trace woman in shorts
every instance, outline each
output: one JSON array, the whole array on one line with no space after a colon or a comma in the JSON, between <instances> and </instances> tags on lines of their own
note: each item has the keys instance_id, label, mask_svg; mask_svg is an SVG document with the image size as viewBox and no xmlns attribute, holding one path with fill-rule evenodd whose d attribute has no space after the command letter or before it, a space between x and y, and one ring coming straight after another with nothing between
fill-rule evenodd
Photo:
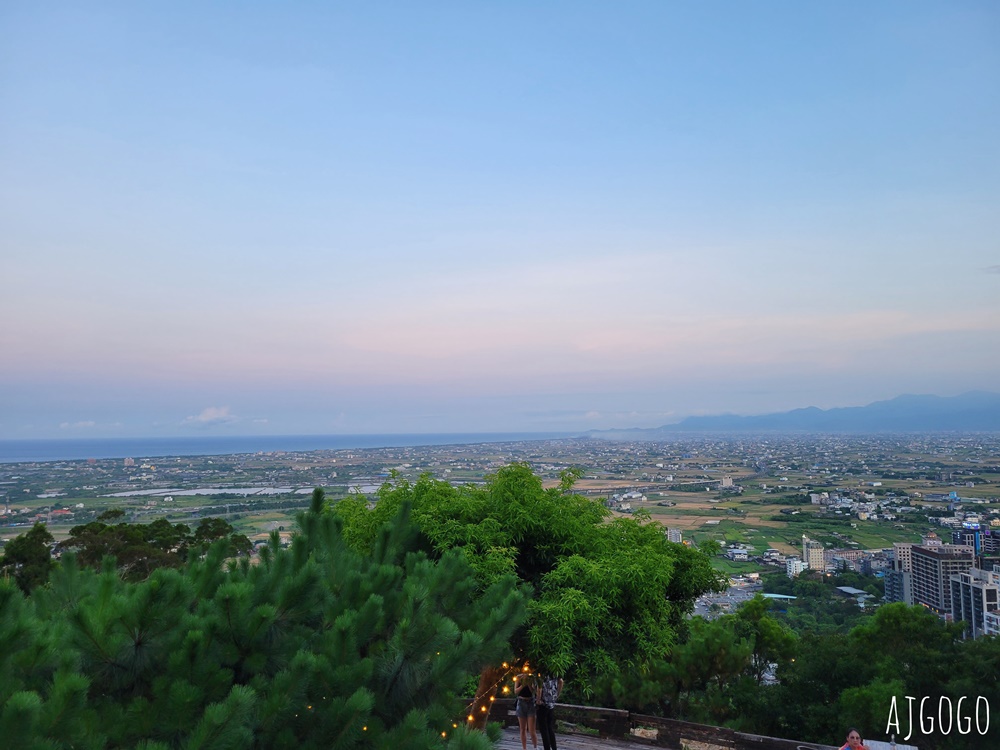
<instances>
[{"instance_id":1,"label":"woman in shorts","mask_svg":"<svg viewBox=\"0 0 1000 750\"><path fill-rule=\"evenodd\" d=\"M514 690L516 698L516 713L520 729L520 737L523 750L527 750L527 737L530 732L532 747L537 750L535 699L534 690L530 673L522 672L514 677Z\"/></svg>"}]
</instances>

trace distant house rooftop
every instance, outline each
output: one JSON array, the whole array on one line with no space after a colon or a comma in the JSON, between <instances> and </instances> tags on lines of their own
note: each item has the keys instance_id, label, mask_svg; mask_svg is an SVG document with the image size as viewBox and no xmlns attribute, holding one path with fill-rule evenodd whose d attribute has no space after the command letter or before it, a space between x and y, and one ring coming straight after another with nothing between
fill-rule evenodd
<instances>
[{"instance_id":1,"label":"distant house rooftop","mask_svg":"<svg viewBox=\"0 0 1000 750\"><path fill-rule=\"evenodd\" d=\"M837 587L837 590L848 596L856 596L869 595L866 591L858 589L853 587L846 586Z\"/></svg>"}]
</instances>

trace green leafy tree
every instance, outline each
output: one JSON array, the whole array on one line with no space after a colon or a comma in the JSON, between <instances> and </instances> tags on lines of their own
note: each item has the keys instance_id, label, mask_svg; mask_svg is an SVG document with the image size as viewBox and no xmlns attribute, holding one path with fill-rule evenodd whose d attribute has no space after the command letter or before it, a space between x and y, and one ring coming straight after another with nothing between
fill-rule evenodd
<instances>
[{"instance_id":1,"label":"green leafy tree","mask_svg":"<svg viewBox=\"0 0 1000 750\"><path fill-rule=\"evenodd\" d=\"M235 555L250 555L253 550L253 545L245 535L238 533L232 525L223 519L213 517L201 519L187 544L192 547L204 548L219 540L225 540L230 554Z\"/></svg>"},{"instance_id":2,"label":"green leafy tree","mask_svg":"<svg viewBox=\"0 0 1000 750\"><path fill-rule=\"evenodd\" d=\"M696 596L722 585L705 554L667 541L659 526L634 519L612 519L601 503L570 493L574 474L565 473L559 486L547 490L526 464L511 464L487 479L486 485L454 487L425 476L414 483L399 481L381 488L375 508L369 510L363 497L344 500L334 505L334 512L345 521L346 537L360 550L370 549L375 530L403 504L412 504L414 521L420 530L423 548L436 557L457 549L471 564L481 587L511 573L534 590L527 626L514 638L513 653L545 672L566 676L568 692L595 700L612 697L595 695L602 678L624 671L643 670L671 649ZM485 702L487 688L497 682L500 671L485 664L477 694Z\"/></svg>"},{"instance_id":3,"label":"green leafy tree","mask_svg":"<svg viewBox=\"0 0 1000 750\"><path fill-rule=\"evenodd\" d=\"M114 525L98 520L86 524L73 527L67 539L59 543L60 550L75 552L80 565L99 568L106 557L114 557L122 574L126 579L136 581L146 578L155 570L167 567L177 568L185 561L186 549L183 543L189 530L187 526L181 525L175 526L164 520L145 525L120 522Z\"/></svg>"},{"instance_id":4,"label":"green leafy tree","mask_svg":"<svg viewBox=\"0 0 1000 750\"><path fill-rule=\"evenodd\" d=\"M792 663L798 649L798 636L770 613L768 600L757 596L740 607L736 613L709 620L699 617L691 618L687 631L662 662L651 664L647 671L634 671L619 675L611 681L611 691L615 696L617 704L642 713L659 713L688 720L753 728L753 717L764 712L770 693L762 684L766 673Z\"/></svg>"},{"instance_id":5,"label":"green leafy tree","mask_svg":"<svg viewBox=\"0 0 1000 750\"><path fill-rule=\"evenodd\" d=\"M903 713L905 713L905 702L902 697L908 694L905 683L899 679L888 680L883 677L874 679L868 683L845 688L838 698L838 707L841 717L850 717L849 722L846 726L858 726L869 727L869 737L877 732L880 736L887 724L890 706L894 695L903 705Z\"/></svg>"},{"instance_id":6,"label":"green leafy tree","mask_svg":"<svg viewBox=\"0 0 1000 750\"><path fill-rule=\"evenodd\" d=\"M22 591L26 593L46 582L53 565L51 553L51 546L54 540L44 524L36 523L32 529L8 542L4 548L4 553L0 559L0 574L12 576Z\"/></svg>"},{"instance_id":7,"label":"green leafy tree","mask_svg":"<svg viewBox=\"0 0 1000 750\"><path fill-rule=\"evenodd\" d=\"M723 621L707 621L701 618L693 618L690 635L684 643L676 647L670 655L670 670L674 677L673 699L676 704L673 711L687 718L708 723L721 724L733 714L733 704L728 690L747 669L752 657L752 643L737 633L730 623Z\"/></svg>"},{"instance_id":8,"label":"green leafy tree","mask_svg":"<svg viewBox=\"0 0 1000 750\"><path fill-rule=\"evenodd\" d=\"M106 524L110 524L116 522L122 522L126 516L126 512L119 508L113 508L102 512L102 513L97 516L96 520Z\"/></svg>"},{"instance_id":9,"label":"green leafy tree","mask_svg":"<svg viewBox=\"0 0 1000 750\"><path fill-rule=\"evenodd\" d=\"M774 688L780 696L766 705L778 709L774 715L758 717L757 731L763 731L765 725L774 736L793 737L805 740L839 737L842 732L841 715L838 707L839 697L844 690L867 683L870 673L869 662L848 635L839 633L825 634L807 632L802 634L799 648L800 654L794 661L780 665L777 674L780 684ZM844 726L852 725L849 720Z\"/></svg>"},{"instance_id":10,"label":"green leafy tree","mask_svg":"<svg viewBox=\"0 0 1000 750\"><path fill-rule=\"evenodd\" d=\"M869 656L871 676L887 680L903 680L909 689L917 690L913 695L932 695L937 693L941 685L947 683L951 675L948 654L955 650L956 641L961 637L962 626L954 623L946 624L935 614L923 607L911 607L901 603L882 605L871 619L851 631L851 635L861 652Z\"/></svg>"},{"instance_id":11,"label":"green leafy tree","mask_svg":"<svg viewBox=\"0 0 1000 750\"><path fill-rule=\"evenodd\" d=\"M123 576L129 580L137 581L148 577L153 570L165 567L180 567L191 553L201 554L214 542L224 540L228 555L249 555L253 548L248 538L238 532L225 520L214 518L202 519L194 532L186 524L173 524L163 518L147 524L129 524L121 521L125 514L116 509L102 514L96 521L72 528L67 539L60 543L60 549L75 551L80 564L98 568L106 556L114 557Z\"/></svg>"},{"instance_id":12,"label":"green leafy tree","mask_svg":"<svg viewBox=\"0 0 1000 750\"><path fill-rule=\"evenodd\" d=\"M798 638L793 631L770 614L768 600L758 595L740 606L734 615L724 618L732 625L739 636L748 640L753 646L747 674L759 685L763 682L765 674L770 670L790 661L795 657L798 645Z\"/></svg>"},{"instance_id":13,"label":"green leafy tree","mask_svg":"<svg viewBox=\"0 0 1000 750\"><path fill-rule=\"evenodd\" d=\"M779 685L760 687L761 699L741 704L750 731L823 743L841 735L845 726L863 726L867 737L884 740L892 699L896 698L903 725L902 734L908 732L906 696L931 696L936 723L939 696L950 698L954 704L965 695L967 716L978 695L993 703L1000 698L1000 639L987 637L971 641L961 640L961 626L945 622L926 609L897 603L883 606L872 616L846 633L803 632L795 660L778 664ZM1000 729L991 721L990 734L920 733L917 744L928 750L976 750L999 745Z\"/></svg>"}]
</instances>

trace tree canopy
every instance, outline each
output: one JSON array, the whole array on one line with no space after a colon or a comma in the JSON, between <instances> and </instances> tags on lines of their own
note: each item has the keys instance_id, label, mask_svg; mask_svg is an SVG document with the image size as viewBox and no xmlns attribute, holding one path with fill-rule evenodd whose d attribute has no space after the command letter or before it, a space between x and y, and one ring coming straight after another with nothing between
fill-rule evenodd
<instances>
[{"instance_id":1,"label":"tree canopy","mask_svg":"<svg viewBox=\"0 0 1000 750\"><path fill-rule=\"evenodd\" d=\"M146 524L130 524L123 521L124 513L118 509L103 514L95 521L72 528L67 539L59 543L59 550L73 550L80 565L99 567L104 557L113 556L122 575L129 580L137 581L145 579L156 569L164 567L179 567L193 554L200 554L214 542L224 539L226 552L231 555L246 555L252 551L252 544L246 536L237 532L232 525L220 518L202 518L193 533L187 524L175 524L163 518Z\"/></svg>"},{"instance_id":2,"label":"tree canopy","mask_svg":"<svg viewBox=\"0 0 1000 750\"><path fill-rule=\"evenodd\" d=\"M431 558L415 548L416 536L405 505L378 533L364 556L345 544L338 519L322 512L322 493L318 493L287 550L274 534L255 565L245 558L225 562L228 552L225 539L176 568L158 568L142 581L125 581L110 557L99 571L80 567L70 552L53 572L49 583L25 597L11 581L0 580L0 734L8 746L26 749L136 747L151 750L174 748L488 748L488 739L466 729L461 695L470 676L482 662L504 657L510 636L525 617L525 598L512 575L480 587L462 553L455 551Z\"/></svg>"},{"instance_id":3,"label":"tree canopy","mask_svg":"<svg viewBox=\"0 0 1000 750\"><path fill-rule=\"evenodd\" d=\"M372 509L362 497L343 500L333 506L333 512L345 521L345 537L359 550L371 549L378 527L406 504L412 506L412 517L421 534L423 547L436 557L455 549L467 559L483 588L503 576L512 575L533 589L528 622L515 638L514 651L544 672L565 676L569 687L580 696L593 697L599 678L624 670L644 670L650 661L663 656L675 641L696 598L706 591L718 589L723 583L703 552L667 541L661 527L638 518L614 518L601 503L569 492L574 476L567 472L560 486L546 489L527 464L511 464L488 478L485 486L467 485L457 487L425 476L414 483L398 481L383 486Z\"/></svg>"},{"instance_id":4,"label":"tree canopy","mask_svg":"<svg viewBox=\"0 0 1000 750\"><path fill-rule=\"evenodd\" d=\"M22 591L27 592L46 581L53 566L51 549L54 539L43 523L36 523L31 530L9 541L3 548L4 552L0 559L0 574L12 576Z\"/></svg>"},{"instance_id":5,"label":"tree canopy","mask_svg":"<svg viewBox=\"0 0 1000 750\"><path fill-rule=\"evenodd\" d=\"M688 720L727 725L758 734L823 743L842 737L845 726L858 726L866 737L888 740L893 731L900 742L912 728L911 742L923 749L974 750L997 746L1000 730L996 721L989 723L989 734L932 731L922 734L916 710L911 728L905 696L931 697L936 720L941 695L954 706L965 696L964 717L969 718L979 696L996 706L1000 698L1000 638L961 639L962 625L946 623L929 610L897 603L884 605L845 632L807 628L796 635L768 610L765 602L758 598L742 605L735 613L704 624L693 618L688 640L674 649L666 663L654 665L648 682L632 677L626 695L642 697L652 705L643 707ZM900 727L887 730L893 696L899 704ZM761 681L762 668L773 673L777 681Z\"/></svg>"}]
</instances>

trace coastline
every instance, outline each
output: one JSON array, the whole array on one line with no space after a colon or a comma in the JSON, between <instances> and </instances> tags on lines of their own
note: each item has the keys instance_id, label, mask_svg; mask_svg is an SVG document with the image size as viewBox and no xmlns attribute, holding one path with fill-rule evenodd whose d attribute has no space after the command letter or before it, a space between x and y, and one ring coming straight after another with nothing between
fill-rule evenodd
<instances>
[{"instance_id":1,"label":"coastline","mask_svg":"<svg viewBox=\"0 0 1000 750\"><path fill-rule=\"evenodd\" d=\"M570 438L574 433L541 432L537 433L518 432L514 433L460 433L252 436L199 436L132 438L99 438L0 440L0 463L33 463L63 461L84 461L89 459L150 458L174 456L222 455L329 450L360 449L516 442Z\"/></svg>"}]
</instances>

